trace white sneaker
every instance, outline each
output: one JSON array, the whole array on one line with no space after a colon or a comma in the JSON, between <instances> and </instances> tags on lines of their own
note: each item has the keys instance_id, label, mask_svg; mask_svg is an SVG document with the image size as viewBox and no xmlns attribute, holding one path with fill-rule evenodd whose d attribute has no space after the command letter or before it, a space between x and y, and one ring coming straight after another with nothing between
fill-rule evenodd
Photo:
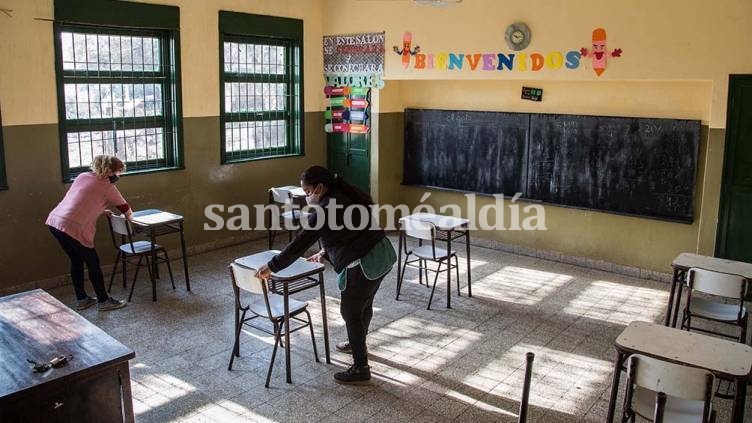
<instances>
[{"instance_id":1,"label":"white sneaker","mask_svg":"<svg viewBox=\"0 0 752 423\"><path fill-rule=\"evenodd\" d=\"M109 297L106 301L97 303L97 307L99 311L108 311L117 309L125 307L128 304L123 300L119 300Z\"/></svg>"}]
</instances>

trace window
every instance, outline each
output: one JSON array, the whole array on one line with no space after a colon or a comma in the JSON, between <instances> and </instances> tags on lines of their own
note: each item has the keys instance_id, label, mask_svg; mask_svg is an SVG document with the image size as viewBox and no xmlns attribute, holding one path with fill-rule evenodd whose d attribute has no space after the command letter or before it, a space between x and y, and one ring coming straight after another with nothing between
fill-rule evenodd
<instances>
[{"instance_id":1,"label":"window","mask_svg":"<svg viewBox=\"0 0 752 423\"><path fill-rule=\"evenodd\" d=\"M101 154L115 155L127 164L129 172L179 168L181 164L180 103L175 31L161 29L84 25L64 22L55 24L55 38L59 117L63 171L63 180L69 180L87 169L94 156ZM145 6L136 2L124 6Z\"/></svg>"},{"instance_id":2,"label":"window","mask_svg":"<svg viewBox=\"0 0 752 423\"><path fill-rule=\"evenodd\" d=\"M8 189L7 181L6 177L5 166L4 150L3 141L2 120L0 116L0 190L4 190Z\"/></svg>"},{"instance_id":3,"label":"window","mask_svg":"<svg viewBox=\"0 0 752 423\"><path fill-rule=\"evenodd\" d=\"M222 159L223 163L237 162L265 158L299 155L303 154L302 40L302 20L236 13L221 11L219 20L220 32L220 122Z\"/></svg>"}]
</instances>

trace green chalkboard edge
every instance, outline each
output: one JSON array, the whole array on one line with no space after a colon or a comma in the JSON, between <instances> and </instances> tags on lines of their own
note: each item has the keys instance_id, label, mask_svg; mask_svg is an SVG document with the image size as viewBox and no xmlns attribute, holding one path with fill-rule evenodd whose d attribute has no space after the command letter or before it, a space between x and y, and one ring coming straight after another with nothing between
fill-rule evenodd
<instances>
[{"instance_id":1,"label":"green chalkboard edge","mask_svg":"<svg viewBox=\"0 0 752 423\"><path fill-rule=\"evenodd\" d=\"M685 219L679 218L671 218L659 216L631 213L584 207L563 204L543 201L520 196L515 202L521 201L527 203L539 204L562 208L582 210L630 217L644 219L663 221L672 223L693 224L693 216ZM493 198L494 194L483 193L465 190L442 187L429 185L413 184L403 182L399 185L408 187L429 189L438 191L465 194L473 194L485 197ZM502 195L504 199L510 199L514 196Z\"/></svg>"}]
</instances>

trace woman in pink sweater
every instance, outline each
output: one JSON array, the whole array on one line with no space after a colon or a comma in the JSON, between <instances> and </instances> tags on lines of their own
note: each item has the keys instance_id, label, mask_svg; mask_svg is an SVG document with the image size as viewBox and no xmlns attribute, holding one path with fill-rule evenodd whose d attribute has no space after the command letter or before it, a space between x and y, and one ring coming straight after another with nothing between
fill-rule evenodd
<instances>
[{"instance_id":1,"label":"woman in pink sweater","mask_svg":"<svg viewBox=\"0 0 752 423\"><path fill-rule=\"evenodd\" d=\"M90 307L98 302L98 310L103 311L117 309L127 305L124 301L115 299L109 296L106 289L98 255L94 247L94 240L97 218L104 213L111 213L107 209L108 204L114 204L129 220L133 217L131 209L114 184L125 169L125 164L117 157L106 155L95 156L91 166L91 171L78 175L63 199L48 216L46 223L54 236L70 259L71 276L77 299L77 309L82 310ZM88 295L84 287L84 262L88 269L90 279L97 296L96 300Z\"/></svg>"}]
</instances>

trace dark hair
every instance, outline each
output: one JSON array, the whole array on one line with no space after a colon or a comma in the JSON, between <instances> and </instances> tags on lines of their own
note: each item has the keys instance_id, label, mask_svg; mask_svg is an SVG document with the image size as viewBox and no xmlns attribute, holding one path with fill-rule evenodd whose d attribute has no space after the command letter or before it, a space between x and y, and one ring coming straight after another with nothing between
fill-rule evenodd
<instances>
[{"instance_id":1,"label":"dark hair","mask_svg":"<svg viewBox=\"0 0 752 423\"><path fill-rule=\"evenodd\" d=\"M347 182L341 177L327 168L320 166L312 166L305 170L300 176L300 180L306 185L315 186L319 184L323 184L329 189L334 188L338 189L355 204L360 204L366 206L373 204L373 201L370 195L357 187Z\"/></svg>"}]
</instances>

